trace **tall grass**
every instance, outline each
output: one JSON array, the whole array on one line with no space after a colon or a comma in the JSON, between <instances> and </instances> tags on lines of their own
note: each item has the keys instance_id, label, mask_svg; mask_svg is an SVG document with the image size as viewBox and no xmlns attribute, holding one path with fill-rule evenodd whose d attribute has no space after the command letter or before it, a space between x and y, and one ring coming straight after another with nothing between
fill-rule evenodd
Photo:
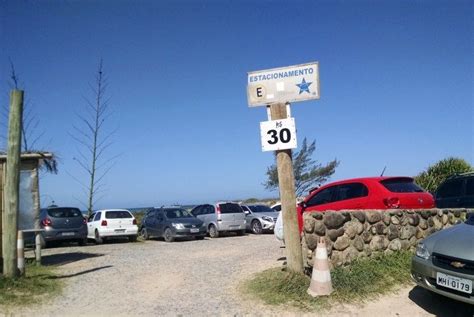
<instances>
[{"instance_id":1,"label":"tall grass","mask_svg":"<svg viewBox=\"0 0 474 317\"><path fill-rule=\"evenodd\" d=\"M336 303L341 303L361 302L378 296L394 290L397 286L401 286L410 283L410 266L412 253L406 251L370 258L357 260L347 267L340 267L333 270L331 274L334 291L330 296L313 298L306 293L310 283L310 278L306 275L287 272L279 268L270 269L256 275L243 285L243 291L256 297L271 305L285 304L308 310L327 308Z\"/></svg>"}]
</instances>

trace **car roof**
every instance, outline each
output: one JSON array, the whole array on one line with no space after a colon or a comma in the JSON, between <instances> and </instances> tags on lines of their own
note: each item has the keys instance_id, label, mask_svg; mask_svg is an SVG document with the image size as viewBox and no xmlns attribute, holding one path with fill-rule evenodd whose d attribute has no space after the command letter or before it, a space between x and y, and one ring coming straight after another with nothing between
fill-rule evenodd
<instances>
[{"instance_id":1,"label":"car roof","mask_svg":"<svg viewBox=\"0 0 474 317\"><path fill-rule=\"evenodd\" d=\"M101 212L116 211L125 211L130 212L129 210L125 209L100 209L102 210L98 210L94 211L94 213Z\"/></svg>"},{"instance_id":2,"label":"car roof","mask_svg":"<svg viewBox=\"0 0 474 317\"><path fill-rule=\"evenodd\" d=\"M318 188L317 190L323 188L334 185L349 183L354 182L378 182L391 179L400 179L400 178L413 180L413 177L407 176L379 176L375 177L363 177L357 178L345 179L328 183ZM315 193L316 190L311 191Z\"/></svg>"}]
</instances>

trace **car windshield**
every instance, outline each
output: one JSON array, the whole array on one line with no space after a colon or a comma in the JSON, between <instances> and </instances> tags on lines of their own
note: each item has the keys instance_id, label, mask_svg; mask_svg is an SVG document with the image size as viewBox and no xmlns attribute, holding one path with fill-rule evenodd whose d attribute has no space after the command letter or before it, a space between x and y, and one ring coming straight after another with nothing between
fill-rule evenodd
<instances>
[{"instance_id":1,"label":"car windshield","mask_svg":"<svg viewBox=\"0 0 474 317\"><path fill-rule=\"evenodd\" d=\"M105 216L107 219L111 219L128 218L132 218L133 216L127 211L106 211Z\"/></svg>"},{"instance_id":2,"label":"car windshield","mask_svg":"<svg viewBox=\"0 0 474 317\"><path fill-rule=\"evenodd\" d=\"M80 217L83 216L79 209L75 208L55 208L53 209L48 209L47 213L50 217L57 218Z\"/></svg>"},{"instance_id":3,"label":"car windshield","mask_svg":"<svg viewBox=\"0 0 474 317\"><path fill-rule=\"evenodd\" d=\"M257 212L255 213L262 212L275 212L275 210L274 210L269 207L265 205L252 205L248 207L250 208L252 212Z\"/></svg>"},{"instance_id":4,"label":"car windshield","mask_svg":"<svg viewBox=\"0 0 474 317\"><path fill-rule=\"evenodd\" d=\"M423 192L425 191L413 182L413 179L409 178L391 178L389 179L383 180L382 179L381 184L391 192L402 193Z\"/></svg>"},{"instance_id":5,"label":"car windshield","mask_svg":"<svg viewBox=\"0 0 474 317\"><path fill-rule=\"evenodd\" d=\"M182 218L186 218L193 217L189 212L183 209L166 209L165 212L167 218L171 219Z\"/></svg>"}]
</instances>

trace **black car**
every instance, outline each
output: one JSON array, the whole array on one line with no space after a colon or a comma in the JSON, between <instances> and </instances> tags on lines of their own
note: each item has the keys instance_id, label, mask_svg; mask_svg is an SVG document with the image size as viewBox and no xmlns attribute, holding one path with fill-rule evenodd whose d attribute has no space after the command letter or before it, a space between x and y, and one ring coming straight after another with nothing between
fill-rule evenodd
<instances>
[{"instance_id":1,"label":"black car","mask_svg":"<svg viewBox=\"0 0 474 317\"><path fill-rule=\"evenodd\" d=\"M142 221L140 232L141 236L145 239L152 237L164 238L165 242L171 242L180 237L194 237L197 239L204 239L207 232L204 222L198 219L186 210L182 208L171 207L169 208L153 208L148 211Z\"/></svg>"},{"instance_id":2,"label":"black car","mask_svg":"<svg viewBox=\"0 0 474 317\"><path fill-rule=\"evenodd\" d=\"M40 210L40 227L45 230L41 234L41 243L44 248L51 242L66 241L78 242L81 246L87 244L87 223L81 212L78 208L70 207L62 207L52 206Z\"/></svg>"},{"instance_id":3,"label":"black car","mask_svg":"<svg viewBox=\"0 0 474 317\"><path fill-rule=\"evenodd\" d=\"M435 203L437 208L474 208L474 172L466 173L453 176L449 178L440 185L436 191L435 196Z\"/></svg>"}]
</instances>

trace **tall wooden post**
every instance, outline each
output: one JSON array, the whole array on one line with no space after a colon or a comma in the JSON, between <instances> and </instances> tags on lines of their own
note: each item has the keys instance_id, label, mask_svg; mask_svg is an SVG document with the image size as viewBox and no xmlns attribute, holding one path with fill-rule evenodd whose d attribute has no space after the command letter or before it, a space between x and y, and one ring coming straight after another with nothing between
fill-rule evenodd
<instances>
[{"instance_id":1,"label":"tall wooden post","mask_svg":"<svg viewBox=\"0 0 474 317\"><path fill-rule=\"evenodd\" d=\"M3 255L3 273L5 277L14 277L18 276L17 261L17 235L19 204L20 157L21 145L21 130L24 92L20 90L12 90L10 96L9 127L6 172L5 189L4 196L5 206L2 223L3 227L2 247Z\"/></svg>"},{"instance_id":2,"label":"tall wooden post","mask_svg":"<svg viewBox=\"0 0 474 317\"><path fill-rule=\"evenodd\" d=\"M296 207L296 199L294 174L292 160L292 151L289 149L276 151L279 186L283 215L284 235L287 254L287 264L290 271L302 273L304 268L303 265L302 250L299 231ZM286 119L287 115L286 104L274 104L270 106L271 118L273 120Z\"/></svg>"}]
</instances>

